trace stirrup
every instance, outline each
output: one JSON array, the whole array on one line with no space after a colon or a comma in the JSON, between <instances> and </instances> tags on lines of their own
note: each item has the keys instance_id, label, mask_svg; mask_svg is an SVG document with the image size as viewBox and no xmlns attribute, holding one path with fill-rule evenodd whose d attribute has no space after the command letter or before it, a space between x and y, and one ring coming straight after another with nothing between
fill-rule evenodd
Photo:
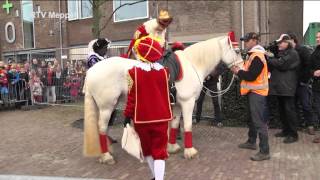
<instances>
[{"instance_id":1,"label":"stirrup","mask_svg":"<svg viewBox=\"0 0 320 180\"><path fill-rule=\"evenodd\" d=\"M171 105L175 105L176 104L176 100L173 94L171 92L170 94L170 103Z\"/></svg>"}]
</instances>

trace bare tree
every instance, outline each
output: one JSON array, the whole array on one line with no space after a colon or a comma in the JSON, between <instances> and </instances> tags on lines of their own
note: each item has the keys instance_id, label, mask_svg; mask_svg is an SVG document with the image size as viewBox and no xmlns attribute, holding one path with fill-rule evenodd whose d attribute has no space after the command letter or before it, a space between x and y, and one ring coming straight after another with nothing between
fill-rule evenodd
<instances>
[{"instance_id":1,"label":"bare tree","mask_svg":"<svg viewBox=\"0 0 320 180\"><path fill-rule=\"evenodd\" d=\"M100 25L101 19L103 16L100 10L100 7L108 0L89 0L92 6L93 16L93 20L92 29L93 37L95 38L99 38L102 30L100 29Z\"/></svg>"},{"instance_id":2,"label":"bare tree","mask_svg":"<svg viewBox=\"0 0 320 180\"><path fill-rule=\"evenodd\" d=\"M142 0L131 3L126 3L122 4L114 10L107 20L103 25L100 24L103 17L106 17L106 15L103 15L100 8L104 3L108 1L109 0L89 0L92 6L93 14L93 22L92 29L93 37L98 38L100 37L101 33L107 26L112 19L113 16L116 11L122 7L128 5L133 5L142 2L146 1L147 0ZM108 2L112 2L114 1L110 1Z\"/></svg>"}]
</instances>

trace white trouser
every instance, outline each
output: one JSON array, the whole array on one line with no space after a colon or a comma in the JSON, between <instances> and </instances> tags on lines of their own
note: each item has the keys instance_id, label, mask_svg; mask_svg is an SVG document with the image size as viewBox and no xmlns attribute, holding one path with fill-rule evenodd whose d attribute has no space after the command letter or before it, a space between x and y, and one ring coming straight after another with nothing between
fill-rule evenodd
<instances>
[{"instance_id":1,"label":"white trouser","mask_svg":"<svg viewBox=\"0 0 320 180\"><path fill-rule=\"evenodd\" d=\"M52 98L52 102L56 102L56 99L55 86L48 86L46 89L47 102L49 102L49 94L50 96L49 92L50 90Z\"/></svg>"}]
</instances>

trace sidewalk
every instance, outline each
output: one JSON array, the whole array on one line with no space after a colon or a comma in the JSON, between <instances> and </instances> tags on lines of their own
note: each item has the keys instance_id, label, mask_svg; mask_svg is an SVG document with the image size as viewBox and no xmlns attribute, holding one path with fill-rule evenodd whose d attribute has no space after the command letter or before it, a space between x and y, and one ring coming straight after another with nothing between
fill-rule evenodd
<instances>
[{"instance_id":1,"label":"sidewalk","mask_svg":"<svg viewBox=\"0 0 320 180\"><path fill-rule=\"evenodd\" d=\"M108 180L106 179L100 179L84 178L74 178L60 177L56 177L40 176L24 176L8 175L0 175L0 180Z\"/></svg>"},{"instance_id":2,"label":"sidewalk","mask_svg":"<svg viewBox=\"0 0 320 180\"><path fill-rule=\"evenodd\" d=\"M30 111L0 111L0 132L1 136L0 147L0 174L40 176L117 179L122 180L146 180L151 179L147 164L142 164L124 152L119 143L114 146L117 163L112 166L99 164L96 158L83 158L82 153L82 130L71 126L74 121L83 117L82 109L74 107L51 107L43 109ZM209 126L204 122L193 127L194 146L201 152L198 157L192 160L182 159L182 153L171 155L167 162L166 180L235 180L255 180L259 179L274 180L319 180L320 154L320 145L311 143L313 137L301 132L299 142L287 145L282 143L282 139L273 137L277 130L270 130L270 144L272 156L271 161L253 162L248 159L255 151L238 149L236 145L246 141L247 128L217 128ZM120 141L122 133L121 125L115 125L111 130L111 136Z\"/></svg>"}]
</instances>

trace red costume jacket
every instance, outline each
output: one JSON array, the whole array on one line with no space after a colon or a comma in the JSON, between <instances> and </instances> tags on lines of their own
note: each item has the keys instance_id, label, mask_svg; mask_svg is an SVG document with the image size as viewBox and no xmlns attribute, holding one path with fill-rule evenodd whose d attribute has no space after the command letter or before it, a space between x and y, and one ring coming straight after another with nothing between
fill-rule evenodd
<instances>
[{"instance_id":1,"label":"red costume jacket","mask_svg":"<svg viewBox=\"0 0 320 180\"><path fill-rule=\"evenodd\" d=\"M124 113L125 116L131 118L136 124L161 122L170 121L172 118L172 112L170 104L168 88L168 71L164 68L159 69L161 70L152 69L149 71L144 70L139 67L134 67L129 70L129 91L128 95L127 104Z\"/></svg>"},{"instance_id":2,"label":"red costume jacket","mask_svg":"<svg viewBox=\"0 0 320 180\"><path fill-rule=\"evenodd\" d=\"M149 20L138 27L135 32L134 35L133 39L131 39L130 46L129 44L128 50L126 55L122 55L122 57L129 58L132 52L132 49L137 39L139 39L145 36L146 36L150 35L158 38L162 40L161 41L160 43L162 47L164 47L165 41L165 37L166 29L165 29L162 31L158 31L157 29L158 23L156 19L153 19Z\"/></svg>"}]
</instances>

